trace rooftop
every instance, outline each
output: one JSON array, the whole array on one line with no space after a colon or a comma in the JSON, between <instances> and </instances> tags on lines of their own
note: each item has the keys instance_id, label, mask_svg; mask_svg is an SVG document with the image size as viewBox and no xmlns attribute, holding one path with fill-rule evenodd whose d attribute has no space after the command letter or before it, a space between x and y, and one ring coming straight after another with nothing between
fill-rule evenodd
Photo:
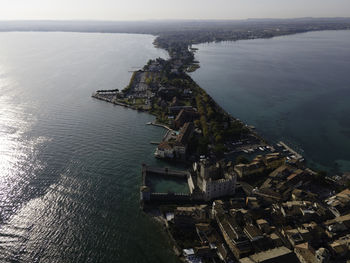
<instances>
[{"instance_id":1,"label":"rooftop","mask_svg":"<svg viewBox=\"0 0 350 263\"><path fill-rule=\"evenodd\" d=\"M187 122L189 123L185 123L181 129L180 134L178 136L175 143L186 144L194 129L194 126L192 122Z\"/></svg>"},{"instance_id":2,"label":"rooftop","mask_svg":"<svg viewBox=\"0 0 350 263\"><path fill-rule=\"evenodd\" d=\"M287 263L292 263L299 262L294 253L289 249L285 247L279 247L273 249L258 253L242 259L239 261L242 263L257 263L270 262L270 260L277 260L277 257L280 262Z\"/></svg>"}]
</instances>

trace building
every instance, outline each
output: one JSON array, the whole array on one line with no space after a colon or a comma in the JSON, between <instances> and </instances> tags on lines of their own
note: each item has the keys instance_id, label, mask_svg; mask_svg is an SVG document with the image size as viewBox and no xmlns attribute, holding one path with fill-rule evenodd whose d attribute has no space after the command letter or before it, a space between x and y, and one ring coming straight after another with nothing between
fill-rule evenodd
<instances>
[{"instance_id":1,"label":"building","mask_svg":"<svg viewBox=\"0 0 350 263\"><path fill-rule=\"evenodd\" d=\"M271 153L264 156L260 155L257 156L251 163L247 164L239 164L234 167L235 170L240 177L245 177L250 175L262 173L266 171L266 170L270 170L275 169L285 164L286 159L279 153Z\"/></svg>"},{"instance_id":2,"label":"building","mask_svg":"<svg viewBox=\"0 0 350 263\"><path fill-rule=\"evenodd\" d=\"M347 235L342 237L329 244L330 250L332 254L335 258L345 258L343 257L349 258L350 254L350 234Z\"/></svg>"},{"instance_id":3,"label":"building","mask_svg":"<svg viewBox=\"0 0 350 263\"><path fill-rule=\"evenodd\" d=\"M294 249L294 251L298 258L301 263L316 263L318 262L316 258L316 252L313 248L309 243L306 242L295 246Z\"/></svg>"},{"instance_id":4,"label":"building","mask_svg":"<svg viewBox=\"0 0 350 263\"><path fill-rule=\"evenodd\" d=\"M231 220L229 220L233 218L229 218L225 216L218 216L217 218L217 222L218 224L225 241L227 245L236 258L239 259L248 255L251 253L252 249L251 245L248 239L240 227Z\"/></svg>"},{"instance_id":5,"label":"building","mask_svg":"<svg viewBox=\"0 0 350 263\"><path fill-rule=\"evenodd\" d=\"M327 226L329 226L336 223L344 223L350 230L350 213L339 217L337 217L334 219L326 221L325 224Z\"/></svg>"},{"instance_id":6,"label":"building","mask_svg":"<svg viewBox=\"0 0 350 263\"><path fill-rule=\"evenodd\" d=\"M185 123L181 129L178 135L170 138L164 139L163 140L158 146L155 152L155 156L158 158L167 159L175 159L173 158L183 159L186 157L188 144L194 132L194 127L193 123L189 122L190 123Z\"/></svg>"},{"instance_id":7,"label":"building","mask_svg":"<svg viewBox=\"0 0 350 263\"><path fill-rule=\"evenodd\" d=\"M285 164L286 160L285 156L284 158L280 153L268 153L263 160L268 170L269 169L275 169Z\"/></svg>"},{"instance_id":8,"label":"building","mask_svg":"<svg viewBox=\"0 0 350 263\"><path fill-rule=\"evenodd\" d=\"M275 232L269 235L269 239L271 240L274 247L280 247L284 245L282 240L280 236L276 233Z\"/></svg>"},{"instance_id":9,"label":"building","mask_svg":"<svg viewBox=\"0 0 350 263\"><path fill-rule=\"evenodd\" d=\"M174 150L171 144L167 141L162 141L158 146L156 150L155 155L158 158L169 159L173 159L174 157Z\"/></svg>"},{"instance_id":10,"label":"building","mask_svg":"<svg viewBox=\"0 0 350 263\"><path fill-rule=\"evenodd\" d=\"M254 242L259 240L264 238L262 237L264 237L262 232L256 227L252 224L247 224L244 228L244 232L251 242Z\"/></svg>"},{"instance_id":11,"label":"building","mask_svg":"<svg viewBox=\"0 0 350 263\"><path fill-rule=\"evenodd\" d=\"M183 228L184 227L191 227L195 225L197 223L201 223L206 222L208 218L206 210L205 210L207 206L205 205L200 205L202 206L182 207L177 207L174 212L174 224L179 227Z\"/></svg>"},{"instance_id":12,"label":"building","mask_svg":"<svg viewBox=\"0 0 350 263\"><path fill-rule=\"evenodd\" d=\"M193 134L194 130L194 126L192 122L188 122L184 124L180 131L179 135L178 135L174 144L174 153L176 158L184 159L186 157L188 144Z\"/></svg>"},{"instance_id":13,"label":"building","mask_svg":"<svg viewBox=\"0 0 350 263\"><path fill-rule=\"evenodd\" d=\"M270 233L271 229L269 223L264 219L259 219L255 221L257 222L256 223L260 230L267 234Z\"/></svg>"},{"instance_id":14,"label":"building","mask_svg":"<svg viewBox=\"0 0 350 263\"><path fill-rule=\"evenodd\" d=\"M176 117L174 123L175 129L179 129L181 127L187 122L192 122L199 118L199 114L192 108L188 108L190 109L182 109Z\"/></svg>"},{"instance_id":15,"label":"building","mask_svg":"<svg viewBox=\"0 0 350 263\"><path fill-rule=\"evenodd\" d=\"M172 107L168 107L169 113L169 114L174 116L178 114L182 109L189 110L193 109L193 107L191 106L174 106Z\"/></svg>"},{"instance_id":16,"label":"building","mask_svg":"<svg viewBox=\"0 0 350 263\"><path fill-rule=\"evenodd\" d=\"M309 230L306 229L297 228L293 229L290 229L283 231L285 236L293 247L294 247L299 244L307 242L312 240L312 236L309 231Z\"/></svg>"},{"instance_id":17,"label":"building","mask_svg":"<svg viewBox=\"0 0 350 263\"><path fill-rule=\"evenodd\" d=\"M295 169L290 166L286 165L283 165L275 169L270 173L268 177L265 181L260 187L262 189L266 188L273 189L278 189L276 188L280 185L284 185L285 182L287 177L292 174Z\"/></svg>"},{"instance_id":18,"label":"building","mask_svg":"<svg viewBox=\"0 0 350 263\"><path fill-rule=\"evenodd\" d=\"M346 214L348 215L341 216L331 220L327 220L324 224L326 228L326 234L331 238L339 237L345 233L350 230L350 214Z\"/></svg>"},{"instance_id":19,"label":"building","mask_svg":"<svg viewBox=\"0 0 350 263\"><path fill-rule=\"evenodd\" d=\"M196 173L196 178L197 186L202 194L204 200L208 201L220 197L234 195L235 193L237 177L233 171L225 171L222 166L218 163L211 165L207 160L203 160L198 163L194 163L194 170ZM190 189L191 193L194 189Z\"/></svg>"},{"instance_id":20,"label":"building","mask_svg":"<svg viewBox=\"0 0 350 263\"><path fill-rule=\"evenodd\" d=\"M350 189L345 189L345 190L327 199L326 200L327 205L329 206L332 212L335 216L339 216L344 214L350 210Z\"/></svg>"},{"instance_id":21,"label":"building","mask_svg":"<svg viewBox=\"0 0 350 263\"><path fill-rule=\"evenodd\" d=\"M157 96L161 98L166 101L170 101L177 95L178 91L178 89L174 87L162 87L158 89ZM171 108L179 107L181 106L175 106Z\"/></svg>"},{"instance_id":22,"label":"building","mask_svg":"<svg viewBox=\"0 0 350 263\"><path fill-rule=\"evenodd\" d=\"M251 163L247 164L241 164L235 165L234 169L235 171L241 179L242 178L251 175L260 173L264 172L266 168L264 164L261 160L256 158Z\"/></svg>"},{"instance_id":23,"label":"building","mask_svg":"<svg viewBox=\"0 0 350 263\"><path fill-rule=\"evenodd\" d=\"M330 260L330 255L328 250L322 247L320 248L316 251L316 258L318 263L328 263Z\"/></svg>"},{"instance_id":24,"label":"building","mask_svg":"<svg viewBox=\"0 0 350 263\"><path fill-rule=\"evenodd\" d=\"M219 244L218 243L222 242L220 235L217 232L209 223L200 223L196 224L196 231L200 240L202 245L208 245L211 247L215 247Z\"/></svg>"},{"instance_id":25,"label":"building","mask_svg":"<svg viewBox=\"0 0 350 263\"><path fill-rule=\"evenodd\" d=\"M289 249L283 246L283 247L276 248L266 251L254 254L248 257L240 259L239 263L282 263L280 262L287 263L294 263L299 262L298 259L294 253Z\"/></svg>"},{"instance_id":26,"label":"building","mask_svg":"<svg viewBox=\"0 0 350 263\"><path fill-rule=\"evenodd\" d=\"M295 185L296 184L302 180L305 175L306 175L304 171L300 169L299 169L295 171L291 174L291 175L287 177L286 181L286 185L289 186Z\"/></svg>"}]
</instances>

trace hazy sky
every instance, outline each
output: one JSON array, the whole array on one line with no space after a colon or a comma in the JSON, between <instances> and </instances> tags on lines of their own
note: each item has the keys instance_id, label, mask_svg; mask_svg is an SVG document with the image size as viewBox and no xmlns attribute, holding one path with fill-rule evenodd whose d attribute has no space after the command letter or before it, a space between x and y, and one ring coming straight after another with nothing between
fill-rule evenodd
<instances>
[{"instance_id":1,"label":"hazy sky","mask_svg":"<svg viewBox=\"0 0 350 263\"><path fill-rule=\"evenodd\" d=\"M266 18L319 17L350 16L350 0L0 0L0 20L17 19L83 19L106 20L133 20L156 19L233 19L256 18Z\"/></svg>"}]
</instances>

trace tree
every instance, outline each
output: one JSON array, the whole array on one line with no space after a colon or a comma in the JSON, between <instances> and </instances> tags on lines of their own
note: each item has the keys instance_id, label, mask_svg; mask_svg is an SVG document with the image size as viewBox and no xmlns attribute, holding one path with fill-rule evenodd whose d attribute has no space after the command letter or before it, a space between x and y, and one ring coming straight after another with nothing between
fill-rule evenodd
<instances>
[{"instance_id":1,"label":"tree","mask_svg":"<svg viewBox=\"0 0 350 263\"><path fill-rule=\"evenodd\" d=\"M213 111L212 107L208 106L207 109L207 115L209 119L209 120L213 118L215 115L214 111Z\"/></svg>"},{"instance_id":2,"label":"tree","mask_svg":"<svg viewBox=\"0 0 350 263\"><path fill-rule=\"evenodd\" d=\"M198 150L197 148L198 154L207 154L208 150L208 145L209 141L208 139L204 137L200 137L198 141Z\"/></svg>"},{"instance_id":3,"label":"tree","mask_svg":"<svg viewBox=\"0 0 350 263\"><path fill-rule=\"evenodd\" d=\"M203 114L200 118L200 121L204 137L208 137L209 135L208 131L208 127L206 119L204 115Z\"/></svg>"},{"instance_id":4,"label":"tree","mask_svg":"<svg viewBox=\"0 0 350 263\"><path fill-rule=\"evenodd\" d=\"M315 181L321 184L325 184L326 182L327 172L325 171L320 170L322 171L318 171L315 175L314 177Z\"/></svg>"},{"instance_id":5,"label":"tree","mask_svg":"<svg viewBox=\"0 0 350 263\"><path fill-rule=\"evenodd\" d=\"M222 157L223 156L226 149L227 148L223 145L225 144L217 144L216 146L215 144L214 151L218 156L218 157Z\"/></svg>"},{"instance_id":6,"label":"tree","mask_svg":"<svg viewBox=\"0 0 350 263\"><path fill-rule=\"evenodd\" d=\"M151 76L147 78L146 79L145 81L147 85L150 85L152 81L152 77Z\"/></svg>"},{"instance_id":7,"label":"tree","mask_svg":"<svg viewBox=\"0 0 350 263\"><path fill-rule=\"evenodd\" d=\"M236 164L248 164L249 162L249 161L245 156L241 155L237 157L235 161Z\"/></svg>"},{"instance_id":8,"label":"tree","mask_svg":"<svg viewBox=\"0 0 350 263\"><path fill-rule=\"evenodd\" d=\"M218 133L215 137L215 141L218 143L222 142L223 139L221 135L219 134Z\"/></svg>"},{"instance_id":9,"label":"tree","mask_svg":"<svg viewBox=\"0 0 350 263\"><path fill-rule=\"evenodd\" d=\"M195 127L200 127L200 121L199 120L196 120L194 121Z\"/></svg>"}]
</instances>

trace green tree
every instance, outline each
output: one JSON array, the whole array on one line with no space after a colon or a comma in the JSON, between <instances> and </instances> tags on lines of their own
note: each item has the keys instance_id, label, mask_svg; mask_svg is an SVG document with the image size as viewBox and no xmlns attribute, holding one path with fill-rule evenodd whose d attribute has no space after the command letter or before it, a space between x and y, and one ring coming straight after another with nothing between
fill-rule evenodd
<instances>
[{"instance_id":1,"label":"green tree","mask_svg":"<svg viewBox=\"0 0 350 263\"><path fill-rule=\"evenodd\" d=\"M215 144L214 151L219 157L222 157L223 156L225 151L226 151L226 146L225 148L224 144L217 144L216 146Z\"/></svg>"},{"instance_id":2,"label":"green tree","mask_svg":"<svg viewBox=\"0 0 350 263\"><path fill-rule=\"evenodd\" d=\"M215 137L216 144L217 143L223 142L222 141L223 139L221 135L219 134L218 133Z\"/></svg>"},{"instance_id":3,"label":"green tree","mask_svg":"<svg viewBox=\"0 0 350 263\"><path fill-rule=\"evenodd\" d=\"M236 164L248 164L249 162L249 161L245 156L241 155L237 157L235 161Z\"/></svg>"}]
</instances>

